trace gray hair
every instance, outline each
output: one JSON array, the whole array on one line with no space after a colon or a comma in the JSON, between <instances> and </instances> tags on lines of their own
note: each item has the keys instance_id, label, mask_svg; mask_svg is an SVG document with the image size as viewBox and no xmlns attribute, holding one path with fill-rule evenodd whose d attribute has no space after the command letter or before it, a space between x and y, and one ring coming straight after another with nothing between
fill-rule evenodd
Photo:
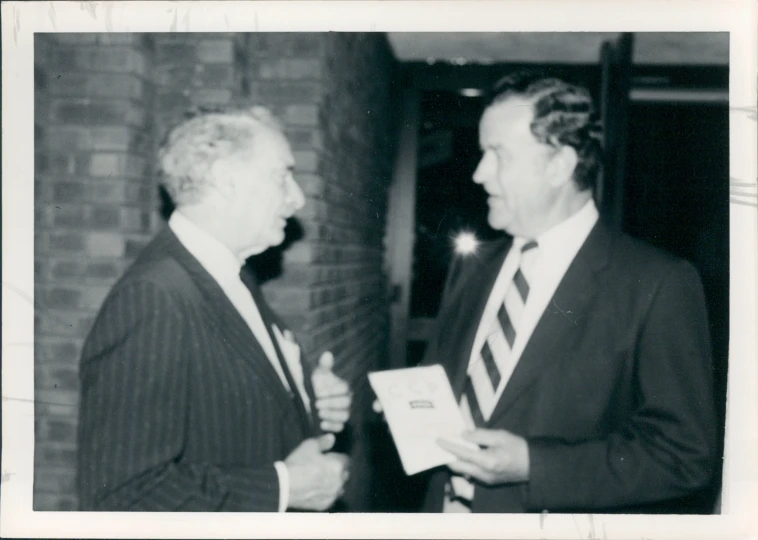
<instances>
[{"instance_id":1,"label":"gray hair","mask_svg":"<svg viewBox=\"0 0 758 540\"><path fill-rule=\"evenodd\" d=\"M264 129L273 129L282 133L283 127L268 109L258 106L242 109L224 109L209 111L199 111L172 129L168 134L158 153L158 163L161 176L161 183L177 206L197 202L211 181L210 168L217 160L253 151L255 137Z\"/></svg>"}]
</instances>

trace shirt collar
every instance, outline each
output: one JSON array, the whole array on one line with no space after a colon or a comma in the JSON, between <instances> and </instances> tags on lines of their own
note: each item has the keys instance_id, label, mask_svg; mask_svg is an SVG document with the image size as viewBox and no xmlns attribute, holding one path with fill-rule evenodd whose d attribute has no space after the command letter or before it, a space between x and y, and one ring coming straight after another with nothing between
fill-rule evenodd
<instances>
[{"instance_id":1,"label":"shirt collar","mask_svg":"<svg viewBox=\"0 0 758 540\"><path fill-rule=\"evenodd\" d=\"M575 253L584 241L599 218L599 213L592 197L580 210L565 220L559 223L543 233L536 238L541 253ZM517 237L514 240L514 246L521 248L529 239Z\"/></svg>"},{"instance_id":2,"label":"shirt collar","mask_svg":"<svg viewBox=\"0 0 758 540\"><path fill-rule=\"evenodd\" d=\"M239 280L239 274L242 264L234 254L224 245L211 235L182 214L179 210L175 210L168 221L168 225L183 245L198 261L201 265L219 284L227 283L231 280Z\"/></svg>"}]
</instances>

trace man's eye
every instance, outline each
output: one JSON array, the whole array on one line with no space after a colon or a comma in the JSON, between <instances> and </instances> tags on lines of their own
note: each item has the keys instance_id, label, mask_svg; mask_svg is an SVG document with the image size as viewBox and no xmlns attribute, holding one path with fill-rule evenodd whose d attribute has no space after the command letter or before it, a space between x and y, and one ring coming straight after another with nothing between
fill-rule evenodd
<instances>
[{"instance_id":1,"label":"man's eye","mask_svg":"<svg viewBox=\"0 0 758 540\"><path fill-rule=\"evenodd\" d=\"M510 159L510 155L505 149L501 148L496 148L495 153L499 161L504 162L509 161Z\"/></svg>"}]
</instances>

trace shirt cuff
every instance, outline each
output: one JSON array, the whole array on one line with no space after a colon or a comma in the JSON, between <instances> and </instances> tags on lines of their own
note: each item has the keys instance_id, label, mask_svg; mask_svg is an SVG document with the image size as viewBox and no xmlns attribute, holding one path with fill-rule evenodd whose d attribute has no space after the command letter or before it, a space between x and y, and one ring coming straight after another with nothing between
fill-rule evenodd
<instances>
[{"instance_id":1,"label":"shirt cuff","mask_svg":"<svg viewBox=\"0 0 758 540\"><path fill-rule=\"evenodd\" d=\"M274 464L278 476L279 484L279 503L278 512L285 512L287 509L289 501L289 473L285 463L277 460Z\"/></svg>"}]
</instances>

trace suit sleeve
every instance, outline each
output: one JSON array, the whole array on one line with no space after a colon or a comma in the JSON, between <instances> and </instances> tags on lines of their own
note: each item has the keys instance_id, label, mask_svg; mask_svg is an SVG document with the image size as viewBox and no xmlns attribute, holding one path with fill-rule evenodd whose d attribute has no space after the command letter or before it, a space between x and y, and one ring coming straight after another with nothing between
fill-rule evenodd
<instances>
[{"instance_id":1,"label":"suit sleeve","mask_svg":"<svg viewBox=\"0 0 758 540\"><path fill-rule=\"evenodd\" d=\"M279 484L274 464L260 468L222 467L209 463L186 464L181 461L188 405L189 380L187 351L191 330L184 307L167 292L150 283L134 283L117 291L107 300L84 348L81 372L82 393L79 434L79 492L81 509L117 511L276 511L279 503Z\"/></svg>"},{"instance_id":2,"label":"suit sleeve","mask_svg":"<svg viewBox=\"0 0 758 540\"><path fill-rule=\"evenodd\" d=\"M572 509L599 509L661 501L685 496L706 485L712 476L716 462L714 454L716 431L712 391L712 363L706 311L701 284L695 270L687 263L682 262L661 279L650 303L635 348L635 403L633 411L619 429L603 439L571 443L551 438L536 438L528 440L530 455L530 479L525 488L526 504L530 511Z\"/></svg>"}]
</instances>

